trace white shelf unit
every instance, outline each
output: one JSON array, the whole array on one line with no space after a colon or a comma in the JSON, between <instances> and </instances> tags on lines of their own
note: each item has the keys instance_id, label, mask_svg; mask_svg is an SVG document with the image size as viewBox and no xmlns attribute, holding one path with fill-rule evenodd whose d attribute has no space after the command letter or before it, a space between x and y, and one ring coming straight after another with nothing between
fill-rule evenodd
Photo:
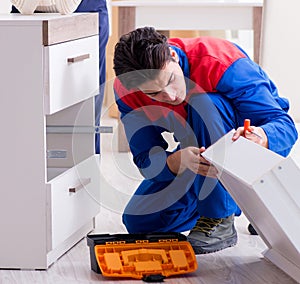
<instances>
[{"instance_id":1,"label":"white shelf unit","mask_svg":"<svg viewBox=\"0 0 300 284\"><path fill-rule=\"evenodd\" d=\"M94 228L94 218L99 212L100 183L99 172L99 155L94 155L94 96L98 94L99 82L98 13L63 15L58 14L10 15L0 15L0 61L1 123L1 154L0 221L1 234L0 243L0 268L31 269L46 269L63 254ZM90 131L78 131L78 129L87 129Z\"/></svg>"}]
</instances>

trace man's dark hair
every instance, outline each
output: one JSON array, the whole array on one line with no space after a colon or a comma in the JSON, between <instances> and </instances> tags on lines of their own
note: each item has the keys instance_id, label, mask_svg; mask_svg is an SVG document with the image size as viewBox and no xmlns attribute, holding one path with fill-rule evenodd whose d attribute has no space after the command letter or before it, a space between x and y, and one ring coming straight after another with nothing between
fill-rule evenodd
<instances>
[{"instance_id":1,"label":"man's dark hair","mask_svg":"<svg viewBox=\"0 0 300 284\"><path fill-rule=\"evenodd\" d=\"M117 44L116 43L114 54L114 70L116 75L124 86L128 89L135 88L147 81L155 79L159 72L165 65L168 61L172 60L167 39L165 36L159 33L152 27L145 27L143 28L139 28L128 33L122 36Z\"/></svg>"}]
</instances>

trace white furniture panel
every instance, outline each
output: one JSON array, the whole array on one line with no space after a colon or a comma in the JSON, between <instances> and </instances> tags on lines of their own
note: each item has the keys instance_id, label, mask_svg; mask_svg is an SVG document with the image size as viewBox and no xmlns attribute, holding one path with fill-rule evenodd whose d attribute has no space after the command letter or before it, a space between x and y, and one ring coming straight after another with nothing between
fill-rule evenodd
<instances>
[{"instance_id":1,"label":"white furniture panel","mask_svg":"<svg viewBox=\"0 0 300 284\"><path fill-rule=\"evenodd\" d=\"M263 4L263 0L181 0L174 1L168 0L123 0L121 1L112 1L111 4L114 7L118 7L119 13L119 36L128 32L136 27L149 26L153 26L159 30L250 30L254 30L254 57L257 61L259 52L261 13Z\"/></svg>"},{"instance_id":2,"label":"white furniture panel","mask_svg":"<svg viewBox=\"0 0 300 284\"><path fill-rule=\"evenodd\" d=\"M45 78L45 92L45 113L50 114L75 104L90 97L95 96L98 92L99 69L98 64L99 59L98 36L94 36L45 47Z\"/></svg>"},{"instance_id":3,"label":"white furniture panel","mask_svg":"<svg viewBox=\"0 0 300 284\"><path fill-rule=\"evenodd\" d=\"M0 268L31 269L46 269L63 254L94 228L94 217L100 211L99 200L100 188L98 170L99 156L94 154L94 96L99 85L98 48L98 13L76 14L64 16L56 14L37 14L29 16L14 14L0 15L0 102L1 138L0 143L1 151L0 224L1 231L0 246ZM63 126L67 129L75 129L79 126L90 129L79 140L72 131L62 132L56 130ZM87 53L91 54L89 58L68 65L67 58L79 56ZM66 147L68 154L67 158L57 157ZM48 108L44 108L46 96L50 98ZM53 156L47 158L50 150Z\"/></svg>"},{"instance_id":4,"label":"white furniture panel","mask_svg":"<svg viewBox=\"0 0 300 284\"><path fill-rule=\"evenodd\" d=\"M284 158L271 151L260 146L242 137L235 142L232 141L233 131L231 131L214 144L207 149L202 155L216 166L219 172L219 179L234 199L265 242L269 249L263 254L267 258L297 281L300 279L300 224L299 220L300 216L300 193L298 183L298 178L300 170L291 157Z\"/></svg>"}]
</instances>

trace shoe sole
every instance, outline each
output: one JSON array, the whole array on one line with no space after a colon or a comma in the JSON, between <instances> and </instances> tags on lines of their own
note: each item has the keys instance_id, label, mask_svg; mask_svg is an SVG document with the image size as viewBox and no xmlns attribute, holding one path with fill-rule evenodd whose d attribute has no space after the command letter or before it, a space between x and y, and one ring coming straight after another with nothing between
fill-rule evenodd
<instances>
[{"instance_id":1,"label":"shoe sole","mask_svg":"<svg viewBox=\"0 0 300 284\"><path fill-rule=\"evenodd\" d=\"M235 246L237 243L237 236L235 233L235 235L225 240L211 246L207 246L205 247L201 246L193 245L191 240L191 242L192 246L196 255L199 254L207 254L215 252L231 247Z\"/></svg>"}]
</instances>

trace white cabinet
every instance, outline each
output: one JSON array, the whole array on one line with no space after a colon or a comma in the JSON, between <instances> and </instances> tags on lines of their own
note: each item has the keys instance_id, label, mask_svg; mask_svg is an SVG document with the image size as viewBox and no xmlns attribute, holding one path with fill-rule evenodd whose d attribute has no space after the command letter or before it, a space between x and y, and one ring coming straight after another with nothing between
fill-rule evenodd
<instances>
[{"instance_id":1,"label":"white cabinet","mask_svg":"<svg viewBox=\"0 0 300 284\"><path fill-rule=\"evenodd\" d=\"M99 83L98 44L98 13L63 15L54 14L36 14L31 16L17 15L0 15L0 91L1 151L0 222L0 268L45 269L94 228L94 216L99 213L100 180L99 175L99 156L94 154L94 97L98 92Z\"/></svg>"}]
</instances>

